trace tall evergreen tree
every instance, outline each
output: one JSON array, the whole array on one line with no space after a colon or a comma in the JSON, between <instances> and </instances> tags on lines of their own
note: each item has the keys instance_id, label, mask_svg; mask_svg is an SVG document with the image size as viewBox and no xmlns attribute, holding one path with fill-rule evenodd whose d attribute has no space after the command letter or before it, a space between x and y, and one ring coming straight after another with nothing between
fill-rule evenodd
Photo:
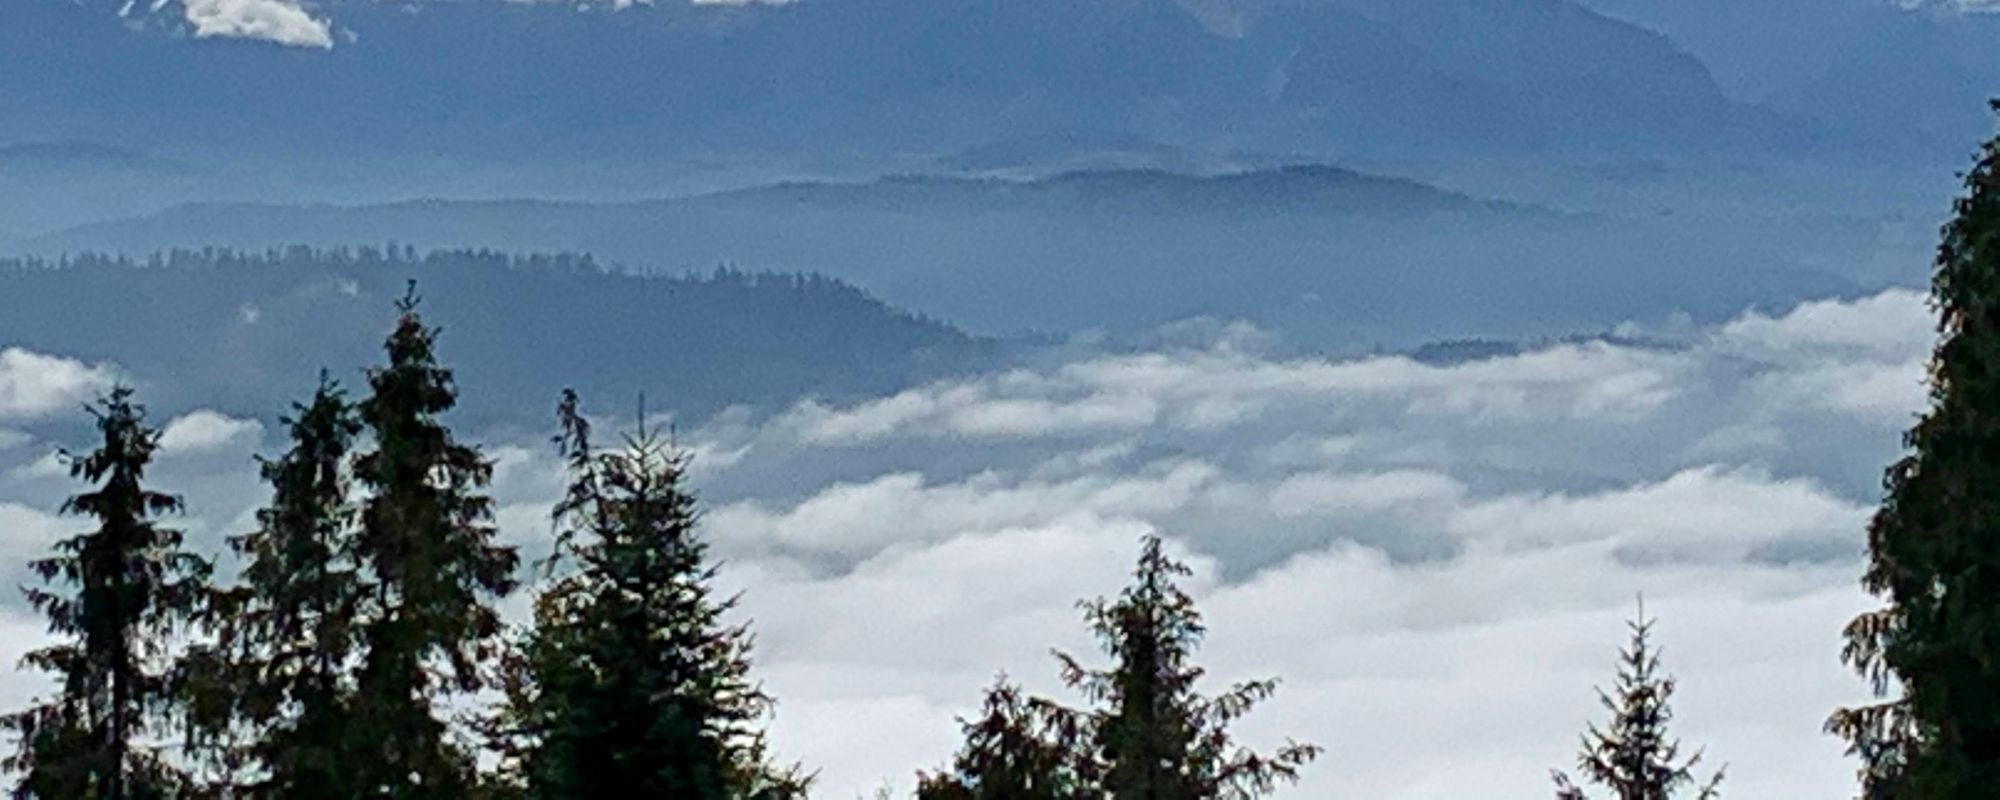
<instances>
[{"instance_id":1,"label":"tall evergreen tree","mask_svg":"<svg viewBox=\"0 0 2000 800\"><path fill-rule=\"evenodd\" d=\"M1318 747L1291 743L1268 757L1236 744L1229 731L1234 722L1275 692L1276 681L1243 682L1215 698L1200 695L1196 685L1205 671L1191 662L1206 630L1193 601L1176 583L1192 572L1168 556L1159 537L1146 538L1134 581L1115 602L1102 599L1084 604L1087 620L1113 664L1102 670L1090 670L1071 657L1059 653L1065 681L1098 707L1089 716L1105 796L1113 800L1238 800L1268 795L1278 783L1295 781L1299 770L1321 753Z\"/></svg>"},{"instance_id":2,"label":"tall evergreen tree","mask_svg":"<svg viewBox=\"0 0 2000 800\"><path fill-rule=\"evenodd\" d=\"M566 392L559 408L559 446L568 458L572 484L554 512L559 532L554 568L567 570L537 598L535 623L519 646L506 721L523 741L516 756L527 795L538 800L578 800L612 797L736 800L802 797L808 781L795 771L770 764L759 725L772 703L749 676L751 637L745 627L724 622L736 600L716 597L710 586L716 571L696 530L695 500L685 485L685 457L643 426L618 449L596 451L574 393Z\"/></svg>"},{"instance_id":3,"label":"tall evergreen tree","mask_svg":"<svg viewBox=\"0 0 2000 800\"><path fill-rule=\"evenodd\" d=\"M361 509L354 553L371 587L357 631L363 646L345 765L367 798L463 798L474 786L475 758L456 738L434 704L443 694L476 692L486 686L502 623L491 602L513 591L518 559L513 549L495 544L491 499L482 493L492 477L492 465L477 449L458 443L438 418L457 403L452 373L438 365L434 351L435 331L422 323L413 289L397 306L401 317L386 344L388 366L369 371L370 396L359 404L359 415L375 446L356 460L355 479L369 494Z\"/></svg>"},{"instance_id":4,"label":"tall evergreen tree","mask_svg":"<svg viewBox=\"0 0 2000 800\"><path fill-rule=\"evenodd\" d=\"M1019 688L1002 677L987 693L981 717L963 722L965 744L947 772L920 775L917 800L1085 800L1092 796L1087 754L1080 754L1075 730L1050 714L1038 703L1024 698Z\"/></svg>"},{"instance_id":5,"label":"tall evergreen tree","mask_svg":"<svg viewBox=\"0 0 2000 800\"><path fill-rule=\"evenodd\" d=\"M1931 290L1941 336L1930 364L1931 406L1905 438L1910 453L1887 470L1885 498L1869 527L1870 563L1862 583L1887 602L1883 608L1859 616L1847 627L1844 660L1870 681L1879 697L1899 687L1901 695L1881 703L1837 711L1827 724L1862 760L1863 795L1869 798L1987 798L2000 783L2000 479L2000 304L2000 138L1984 147L1942 236Z\"/></svg>"},{"instance_id":6,"label":"tall evergreen tree","mask_svg":"<svg viewBox=\"0 0 2000 800\"><path fill-rule=\"evenodd\" d=\"M353 565L352 510L349 503L348 457L362 426L341 390L324 376L310 403L295 407L295 416L286 420L292 445L282 457L262 463L261 474L274 490L269 505L258 512L258 529L231 540L231 548L245 562L241 586L218 594L216 642L205 651L204 668L194 668L196 721L222 743L220 757L231 775L248 771L249 785L228 781L236 796L298 800L343 800L364 795L343 752L354 693L349 673L356 648L356 618L365 590ZM236 743L239 731L250 741Z\"/></svg>"},{"instance_id":7,"label":"tall evergreen tree","mask_svg":"<svg viewBox=\"0 0 2000 800\"><path fill-rule=\"evenodd\" d=\"M1718 796L1723 774L1719 769L1708 781L1696 787L1694 769L1703 757L1699 751L1681 760L1679 743L1667 733L1673 713L1669 702L1676 686L1674 678L1661 674L1658 651L1650 643L1654 621L1646 617L1642 604L1636 619L1628 622L1632 640L1621 652L1615 692L1599 691L1600 701L1612 715L1608 730L1591 725L1583 738L1577 766L1587 781L1610 789L1617 800L1670 800L1685 789L1694 788L1697 800L1712 800ZM1586 800L1587 796L1564 772L1553 772L1558 800Z\"/></svg>"},{"instance_id":8,"label":"tall evergreen tree","mask_svg":"<svg viewBox=\"0 0 2000 800\"><path fill-rule=\"evenodd\" d=\"M54 555L31 564L48 588L26 590L31 604L46 615L59 643L29 653L23 665L58 675L61 694L3 720L19 737L18 749L5 765L20 778L14 797L44 800L122 800L176 796L184 782L171 761L146 742L170 710L174 694L165 662L170 641L185 629L199 609L211 565L184 550L182 533L159 525L159 517L182 510L180 498L149 489L144 478L159 443L159 432L145 424L143 408L132 402L130 389L119 387L91 409L101 441L93 453L69 458L71 475L95 487L68 499L62 511L96 520L97 528L58 542Z\"/></svg>"}]
</instances>

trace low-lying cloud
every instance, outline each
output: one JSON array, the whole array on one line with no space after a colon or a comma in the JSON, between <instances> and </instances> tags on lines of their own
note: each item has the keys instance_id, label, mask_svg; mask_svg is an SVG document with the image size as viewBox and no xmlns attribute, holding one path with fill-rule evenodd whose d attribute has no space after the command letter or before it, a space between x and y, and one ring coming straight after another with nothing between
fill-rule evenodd
<instances>
[{"instance_id":1,"label":"low-lying cloud","mask_svg":"<svg viewBox=\"0 0 2000 800\"><path fill-rule=\"evenodd\" d=\"M0 421L37 418L59 411L73 410L82 402L111 387L115 379L108 366L87 364L78 360L40 354L19 348L8 347L0 350ZM20 432L11 432L3 438L13 444L19 444Z\"/></svg>"},{"instance_id":2,"label":"low-lying cloud","mask_svg":"<svg viewBox=\"0 0 2000 800\"><path fill-rule=\"evenodd\" d=\"M1291 735L1330 748L1288 798L1548 797L1547 769L1569 765L1581 725L1599 714L1592 685L1606 683L1638 593L1660 618L1668 668L1681 677L1679 732L1729 766L1732 796L1812 797L1851 794L1852 768L1819 726L1828 710L1866 694L1837 661L1840 625L1871 602L1858 588L1864 525L1901 432L1924 402L1923 365L1933 334L1921 294L1898 291L1742 318L1657 345L1577 341L1451 365L1390 356L1343 360L1265 355L1236 336L1149 352L1096 354L923 386L845 406L808 402L764 419L735 414L684 428L726 590L739 590L759 636L759 672L780 702L773 743L821 773L820 797L864 797L885 783L908 790L915 770L943 763L958 742L954 715L969 714L998 670L1040 691L1060 694L1048 648L1091 653L1074 602L1120 588L1142 535L1161 535L1197 568L1191 585L1214 631L1203 656L1218 681L1279 675L1279 697L1245 722L1250 740L1270 744ZM528 437L492 445L503 532L543 556L559 467L543 442ZM190 531L209 543L245 524L262 491L238 459L163 460L160 481L191 489ZM44 448L20 445L0 452L0 520L18 519L1 554L37 551L60 479L30 469ZM271 431L213 412L175 410L168 444L236 453ZM8 422L41 442L47 422Z\"/></svg>"},{"instance_id":3,"label":"low-lying cloud","mask_svg":"<svg viewBox=\"0 0 2000 800\"><path fill-rule=\"evenodd\" d=\"M162 428L160 442L161 451L170 456L205 455L237 448L255 447L262 440L263 426L255 420L236 419L215 411L203 409L188 413L169 422Z\"/></svg>"}]
</instances>

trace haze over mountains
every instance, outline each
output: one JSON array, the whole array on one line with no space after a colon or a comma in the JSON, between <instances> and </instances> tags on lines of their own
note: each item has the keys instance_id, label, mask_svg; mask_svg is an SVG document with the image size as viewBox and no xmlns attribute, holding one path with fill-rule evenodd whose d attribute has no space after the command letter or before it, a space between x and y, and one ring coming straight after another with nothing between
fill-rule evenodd
<instances>
[{"instance_id":1,"label":"haze over mountains","mask_svg":"<svg viewBox=\"0 0 2000 800\"><path fill-rule=\"evenodd\" d=\"M1075 173L1033 181L897 178L857 184L797 183L663 201L610 204L428 201L366 206L201 205L140 219L92 225L28 243L46 254L102 247L130 253L208 245L263 248L299 243L396 242L421 246L584 251L636 268L676 272L730 263L753 269L813 270L858 283L896 305L931 312L980 333L1100 331L1129 336L1194 317L1249 320L1314 347L1351 351L1465 336L1541 336L1605 330L1629 319L1654 320L1680 311L1708 321L1791 300L1856 292L1864 283L1854 272L1812 263L1813 255L1871 248L1874 230L1812 229L1813 238L1757 236L1745 228L1691 234L1676 221L1612 219L1474 198L1417 183L1318 167L1298 167L1205 178L1144 171Z\"/></svg>"}]
</instances>

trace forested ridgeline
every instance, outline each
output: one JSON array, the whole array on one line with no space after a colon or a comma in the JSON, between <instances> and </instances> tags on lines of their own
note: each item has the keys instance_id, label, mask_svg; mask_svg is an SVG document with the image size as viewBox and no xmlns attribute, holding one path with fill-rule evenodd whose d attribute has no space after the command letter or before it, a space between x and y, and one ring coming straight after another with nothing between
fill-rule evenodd
<instances>
[{"instance_id":1,"label":"forested ridgeline","mask_svg":"<svg viewBox=\"0 0 2000 800\"><path fill-rule=\"evenodd\" d=\"M463 367L468 417L480 424L542 417L549 386L571 385L593 396L629 398L672 381L668 410L696 418L732 405L773 406L808 395L847 399L889 392L914 382L988 364L1001 348L938 321L890 307L850 284L818 275L743 272L729 268L678 276L638 275L578 254L514 255L482 250L419 251L391 246L338 249L290 248L252 253L218 249L162 252L143 259L85 253L56 260L0 259L0 343L125 367L156 403L252 409L283 407L296 393L281 377L306 369L366 363L384 309L416 278L431 298L429 309L449 322L455 361ZM175 379L153 387L145 382L169 374Z\"/></svg>"}]
</instances>

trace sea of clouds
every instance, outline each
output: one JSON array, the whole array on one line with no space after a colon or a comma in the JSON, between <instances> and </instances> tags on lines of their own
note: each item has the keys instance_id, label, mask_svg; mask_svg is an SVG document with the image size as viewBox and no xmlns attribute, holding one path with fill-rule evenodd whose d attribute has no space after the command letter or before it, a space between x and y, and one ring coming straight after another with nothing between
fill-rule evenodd
<instances>
[{"instance_id":1,"label":"sea of clouds","mask_svg":"<svg viewBox=\"0 0 2000 800\"><path fill-rule=\"evenodd\" d=\"M1202 657L1217 682L1280 675L1280 694L1241 728L1248 741L1268 745L1292 736L1328 748L1290 798L1546 798L1549 768L1569 768L1583 724L1602 716L1592 686L1607 683L1640 592L1679 684L1677 731L1728 770L1731 796L1830 797L1850 792L1853 768L1819 726L1832 707L1865 698L1865 687L1838 663L1840 626L1872 601L1859 590L1864 528L1902 434L1925 403L1924 366L1935 332L1921 294L1900 290L1743 317L1656 343L1570 342L1454 364L1387 356L1334 360L1280 354L1266 338L1229 326L1202 341L1129 354L1076 350L1019 368L927 385L853 405L803 402L780 414L731 413L678 428L706 504L705 533L724 562L720 579L758 634L758 672L781 703L772 727L777 748L820 772L819 797L854 798L944 762L958 743L955 716L970 713L998 671L1062 698L1049 648L1094 653L1074 603L1121 588L1143 535L1160 535L1197 569L1191 586L1212 628ZM90 444L75 405L114 380L171 380L47 354L0 349L0 563L18 565L79 524L50 514L71 485L52 449ZM204 409L156 409L168 443L155 477L190 500L186 528L206 548L247 527L259 499L251 455L280 446L278 422ZM489 440L504 533L539 558L562 476L542 437ZM0 609L0 659L11 660L38 640L40 624L15 600ZM0 703L18 704L45 685L33 675L0 680ZM617 426L625 398L598 398L603 426Z\"/></svg>"}]
</instances>

